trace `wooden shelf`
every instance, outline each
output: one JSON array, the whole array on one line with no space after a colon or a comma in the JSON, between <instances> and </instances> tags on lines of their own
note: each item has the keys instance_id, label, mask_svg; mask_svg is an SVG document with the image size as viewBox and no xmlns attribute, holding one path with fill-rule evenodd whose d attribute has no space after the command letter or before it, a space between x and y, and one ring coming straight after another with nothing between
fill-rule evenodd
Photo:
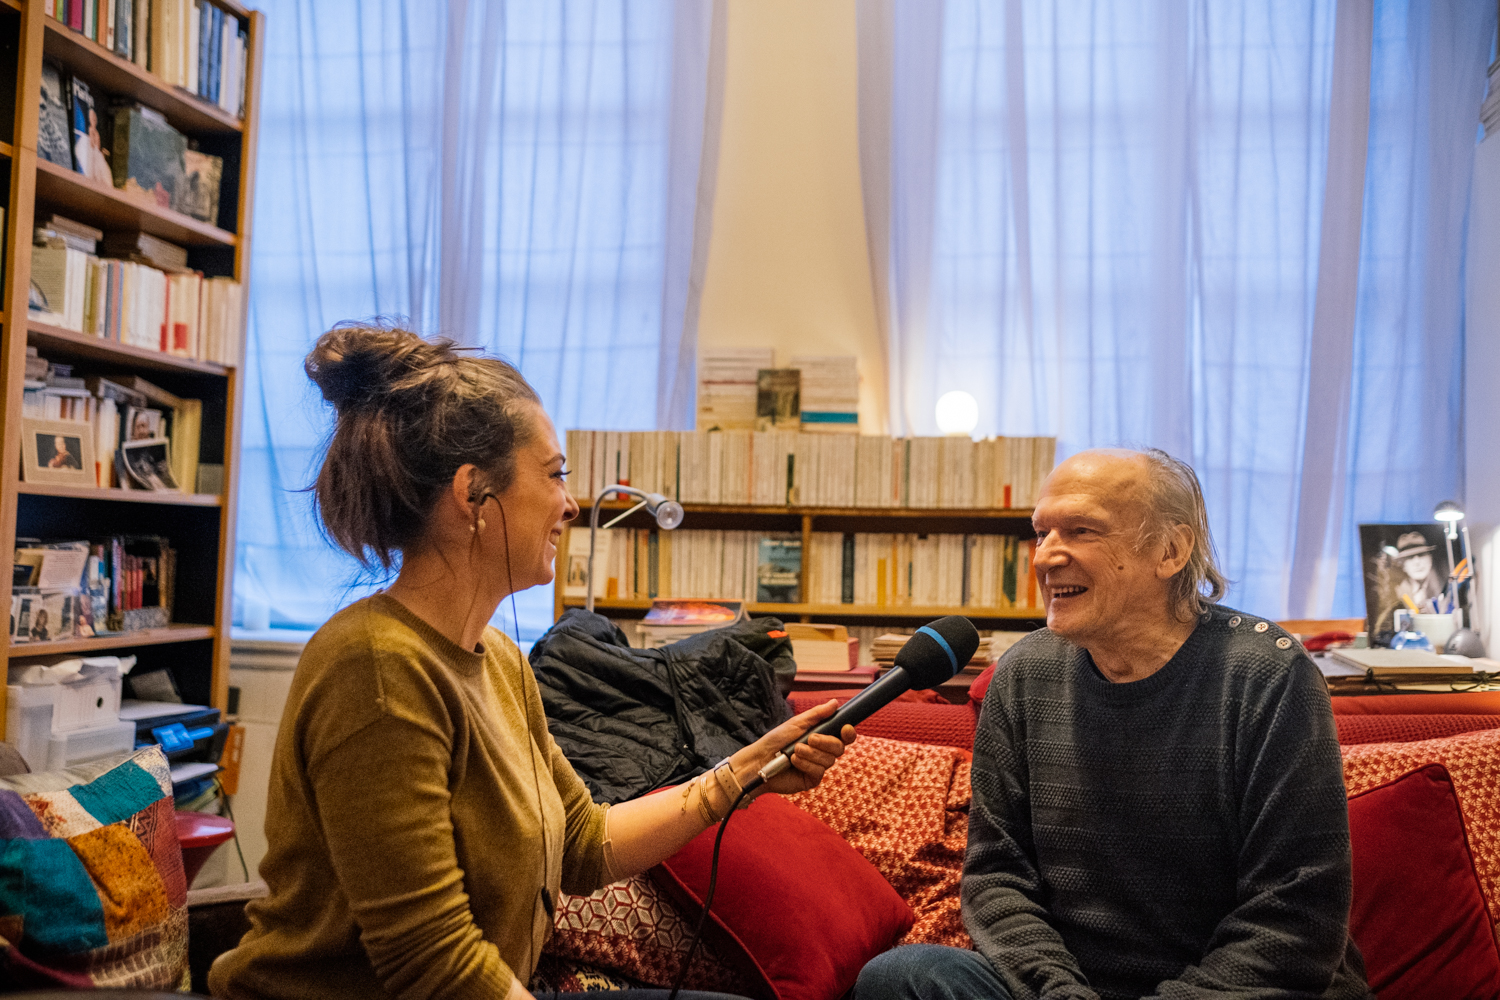
<instances>
[{"instance_id":1,"label":"wooden shelf","mask_svg":"<svg viewBox=\"0 0 1500 1000\"><path fill-rule=\"evenodd\" d=\"M36 159L36 177L37 219L44 217L42 203L60 209L84 222L106 229L137 229L181 245L233 247L238 242L235 234L175 211L137 200L122 190L91 180L72 170L42 159Z\"/></svg>"},{"instance_id":2,"label":"wooden shelf","mask_svg":"<svg viewBox=\"0 0 1500 1000\"><path fill-rule=\"evenodd\" d=\"M20 12L25 12L25 4L19 0L0 0L0 4Z\"/></svg>"},{"instance_id":3,"label":"wooden shelf","mask_svg":"<svg viewBox=\"0 0 1500 1000\"><path fill-rule=\"evenodd\" d=\"M30 320L27 325L27 341L46 357L47 352L71 358L85 358L134 367L145 367L163 371L186 372L224 376L230 371L224 365L166 354L160 352L105 340L86 334Z\"/></svg>"},{"instance_id":4,"label":"wooden shelf","mask_svg":"<svg viewBox=\"0 0 1500 1000\"><path fill-rule=\"evenodd\" d=\"M127 502L177 506L218 507L223 505L223 498L213 494L193 494L51 484L29 483L21 482L18 486L18 494L27 495L73 498L114 502Z\"/></svg>"},{"instance_id":5,"label":"wooden shelf","mask_svg":"<svg viewBox=\"0 0 1500 1000\"><path fill-rule=\"evenodd\" d=\"M967 607L924 607L904 605L870 605L806 603L767 603L753 602L746 605L747 613L775 615L779 617L807 615L823 617L917 618L932 619L953 615L983 619L1041 620L1046 616L1042 609L1025 610ZM646 610L651 604L650 599L611 600L595 599L595 611L614 610ZM563 599L563 607L583 607L585 602L583 598L569 597Z\"/></svg>"},{"instance_id":6,"label":"wooden shelf","mask_svg":"<svg viewBox=\"0 0 1500 1000\"><path fill-rule=\"evenodd\" d=\"M13 158L14 156L14 148L10 143L0 142L0 155Z\"/></svg>"},{"instance_id":7,"label":"wooden shelf","mask_svg":"<svg viewBox=\"0 0 1500 1000\"><path fill-rule=\"evenodd\" d=\"M175 128L188 132L242 132L243 125L239 118L181 88L168 84L159 77L124 59L53 19L44 19L44 53L95 87L116 95L127 96L161 112ZM233 10L238 5L220 4Z\"/></svg>"},{"instance_id":8,"label":"wooden shelf","mask_svg":"<svg viewBox=\"0 0 1500 1000\"><path fill-rule=\"evenodd\" d=\"M163 628L147 629L101 637L12 644L8 648L9 659L70 653L101 653L109 650L141 646L188 642L215 638L216 630L213 626L182 624L172 624Z\"/></svg>"},{"instance_id":9,"label":"wooden shelf","mask_svg":"<svg viewBox=\"0 0 1500 1000\"><path fill-rule=\"evenodd\" d=\"M682 503L685 513L693 513L846 517L895 518L951 518L956 519L1031 520L1033 509L962 508L844 507L737 505ZM601 512L615 510L622 511L634 506L636 502L606 501L601 504ZM572 523L574 527L587 528L591 504L582 504L579 518ZM692 527L685 522L683 527Z\"/></svg>"}]
</instances>

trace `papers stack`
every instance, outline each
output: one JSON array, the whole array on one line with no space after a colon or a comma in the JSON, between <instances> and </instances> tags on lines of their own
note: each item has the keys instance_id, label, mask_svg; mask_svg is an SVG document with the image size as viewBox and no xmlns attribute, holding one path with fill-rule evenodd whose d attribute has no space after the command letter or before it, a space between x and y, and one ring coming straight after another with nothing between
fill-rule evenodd
<instances>
[{"instance_id":1,"label":"papers stack","mask_svg":"<svg viewBox=\"0 0 1500 1000\"><path fill-rule=\"evenodd\" d=\"M836 433L859 434L858 420L859 382L856 356L805 356L791 358L790 367L801 370L801 423L803 431L817 433Z\"/></svg>"}]
</instances>

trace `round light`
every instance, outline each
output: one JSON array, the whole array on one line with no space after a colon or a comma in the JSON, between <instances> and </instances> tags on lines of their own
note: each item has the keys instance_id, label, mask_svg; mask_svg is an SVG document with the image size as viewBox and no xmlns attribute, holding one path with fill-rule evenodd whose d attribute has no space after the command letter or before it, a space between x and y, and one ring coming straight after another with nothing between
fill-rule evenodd
<instances>
[{"instance_id":1,"label":"round light","mask_svg":"<svg viewBox=\"0 0 1500 1000\"><path fill-rule=\"evenodd\" d=\"M978 422L979 415L978 404L974 397L965 391L956 390L946 393L937 401L935 415L939 430L946 435L971 435Z\"/></svg>"},{"instance_id":2,"label":"round light","mask_svg":"<svg viewBox=\"0 0 1500 1000\"><path fill-rule=\"evenodd\" d=\"M658 506L655 515L658 526L665 530L673 530L682 523L685 515L682 506L674 501L665 501Z\"/></svg>"},{"instance_id":3,"label":"round light","mask_svg":"<svg viewBox=\"0 0 1500 1000\"><path fill-rule=\"evenodd\" d=\"M1465 515L1464 511L1456 502L1449 500L1440 503L1436 508L1433 516L1435 520L1446 522L1455 522L1464 519Z\"/></svg>"}]
</instances>

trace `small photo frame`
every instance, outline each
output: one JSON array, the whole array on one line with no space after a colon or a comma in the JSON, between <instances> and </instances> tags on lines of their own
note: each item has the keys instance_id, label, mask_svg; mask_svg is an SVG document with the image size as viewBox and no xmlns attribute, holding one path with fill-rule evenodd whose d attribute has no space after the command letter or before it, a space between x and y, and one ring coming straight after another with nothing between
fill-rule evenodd
<instances>
[{"instance_id":1,"label":"small photo frame","mask_svg":"<svg viewBox=\"0 0 1500 1000\"><path fill-rule=\"evenodd\" d=\"M128 441L157 440L165 436L162 432L162 412L155 409L139 407L125 407L124 437Z\"/></svg>"},{"instance_id":2,"label":"small photo frame","mask_svg":"<svg viewBox=\"0 0 1500 1000\"><path fill-rule=\"evenodd\" d=\"M23 477L26 482L91 486L97 486L92 426L83 422L24 419L22 423L23 447Z\"/></svg>"},{"instance_id":3,"label":"small photo frame","mask_svg":"<svg viewBox=\"0 0 1500 1000\"><path fill-rule=\"evenodd\" d=\"M170 444L166 438L124 442L119 449L119 467L125 474L122 482L128 481L135 489L158 491L178 491L179 487L172 472L170 460Z\"/></svg>"}]
</instances>

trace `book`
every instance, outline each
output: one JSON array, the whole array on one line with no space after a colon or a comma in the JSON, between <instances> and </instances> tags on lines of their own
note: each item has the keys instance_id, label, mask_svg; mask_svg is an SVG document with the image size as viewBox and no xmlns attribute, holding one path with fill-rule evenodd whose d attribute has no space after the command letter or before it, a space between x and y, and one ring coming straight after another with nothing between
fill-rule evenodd
<instances>
[{"instance_id":1,"label":"book","mask_svg":"<svg viewBox=\"0 0 1500 1000\"><path fill-rule=\"evenodd\" d=\"M756 566L756 601L764 603L801 603L800 577L801 572L802 544L800 536L787 533L760 538Z\"/></svg>"},{"instance_id":2,"label":"book","mask_svg":"<svg viewBox=\"0 0 1500 1000\"><path fill-rule=\"evenodd\" d=\"M114 186L161 208L175 209L185 170L184 157L187 147L186 139L157 112L139 105L127 105L115 108L113 119L111 163Z\"/></svg>"},{"instance_id":3,"label":"book","mask_svg":"<svg viewBox=\"0 0 1500 1000\"><path fill-rule=\"evenodd\" d=\"M800 399L801 375L797 369L762 369L757 372L756 419L755 429L759 431L782 430L796 431L800 429L801 403Z\"/></svg>"},{"instance_id":4,"label":"book","mask_svg":"<svg viewBox=\"0 0 1500 1000\"><path fill-rule=\"evenodd\" d=\"M206 154L189 148L184 155L184 172L179 193L177 209L187 215L208 223L217 224L219 214L221 181L223 161L221 157Z\"/></svg>"},{"instance_id":5,"label":"book","mask_svg":"<svg viewBox=\"0 0 1500 1000\"><path fill-rule=\"evenodd\" d=\"M774 352L771 348L704 348L700 354L698 372L697 425L704 431L754 430L756 423L758 371L773 368Z\"/></svg>"},{"instance_id":6,"label":"book","mask_svg":"<svg viewBox=\"0 0 1500 1000\"><path fill-rule=\"evenodd\" d=\"M76 172L102 184L113 185L113 177L108 159L103 150L100 132L100 125L93 95L87 84L77 76L69 78L69 85L72 131L72 165Z\"/></svg>"},{"instance_id":7,"label":"book","mask_svg":"<svg viewBox=\"0 0 1500 1000\"><path fill-rule=\"evenodd\" d=\"M802 430L815 433L858 434L859 377L856 356L798 356L790 359L789 366L800 371L800 421Z\"/></svg>"},{"instance_id":8,"label":"book","mask_svg":"<svg viewBox=\"0 0 1500 1000\"><path fill-rule=\"evenodd\" d=\"M65 82L65 75L57 64L44 60L41 72L40 103L37 144L37 155L49 162L72 169L73 161L68 93Z\"/></svg>"}]
</instances>

